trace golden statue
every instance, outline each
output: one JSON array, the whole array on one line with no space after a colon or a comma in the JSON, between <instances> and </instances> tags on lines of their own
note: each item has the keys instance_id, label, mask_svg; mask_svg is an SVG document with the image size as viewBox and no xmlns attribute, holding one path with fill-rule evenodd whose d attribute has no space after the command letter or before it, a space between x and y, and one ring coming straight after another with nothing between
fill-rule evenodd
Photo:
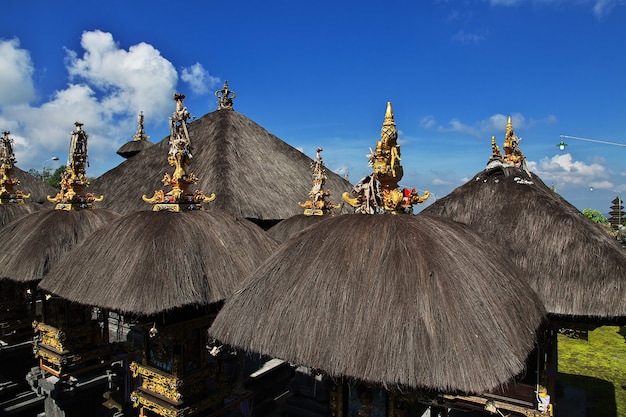
<instances>
[{"instance_id":1,"label":"golden statue","mask_svg":"<svg viewBox=\"0 0 626 417\"><path fill-rule=\"evenodd\" d=\"M369 166L373 168L373 173L363 178L356 184L351 192L347 192L342 195L344 201L355 208L356 212L364 214L390 213L394 214L401 213L412 213L414 204L421 204L429 198L431 192L425 191L424 196L420 196L415 189L402 189L397 185L403 176L403 169L400 163L400 147L397 142L398 132L393 116L392 105L388 101L381 133L381 138L376 144L375 150L368 154Z\"/></svg>"},{"instance_id":2,"label":"golden statue","mask_svg":"<svg viewBox=\"0 0 626 417\"><path fill-rule=\"evenodd\" d=\"M308 200L304 203L298 202L299 206L305 209L304 214L308 216L313 215L322 215L331 213L333 209L337 209L341 205L334 205L326 199L331 195L329 191L324 189L327 177L321 156L322 148L317 148L316 155L316 160L312 161L311 166L313 173L313 186L309 193L310 200Z\"/></svg>"},{"instance_id":3,"label":"golden statue","mask_svg":"<svg viewBox=\"0 0 626 417\"><path fill-rule=\"evenodd\" d=\"M200 204L215 200L215 193L207 197L200 191L189 192L188 187L192 184L197 184L198 178L192 173L187 173L185 168L191 164L192 156L192 148L186 121L193 118L183 103L185 95L174 93L174 99L176 103L175 111L170 118L171 131L169 140L168 163L176 168L171 176L166 172L161 182L168 187L172 187L171 191L156 190L153 197L141 196L145 202L155 204L153 211L167 210L171 211L192 210L200 210L204 209Z\"/></svg>"}]
</instances>

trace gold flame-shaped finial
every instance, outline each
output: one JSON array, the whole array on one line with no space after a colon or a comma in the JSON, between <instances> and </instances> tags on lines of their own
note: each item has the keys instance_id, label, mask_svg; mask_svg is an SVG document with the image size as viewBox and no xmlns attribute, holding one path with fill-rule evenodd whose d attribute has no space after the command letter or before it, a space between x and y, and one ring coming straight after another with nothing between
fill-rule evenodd
<instances>
[{"instance_id":1,"label":"gold flame-shaped finial","mask_svg":"<svg viewBox=\"0 0 626 417\"><path fill-rule=\"evenodd\" d=\"M345 193L341 196L349 204L356 208L359 212L368 214L385 213L412 212L412 205L422 203L429 197L430 193L426 190L424 197L420 197L415 189L400 189L398 185L403 176L403 169L400 163L400 146L397 142L398 132L394 118L391 102L388 101L381 133L381 139L376 144L376 149L368 154L369 164L373 169L373 174L362 179L353 189L351 193Z\"/></svg>"},{"instance_id":2,"label":"gold flame-shaped finial","mask_svg":"<svg viewBox=\"0 0 626 417\"><path fill-rule=\"evenodd\" d=\"M23 203L25 199L29 198L31 194L24 194L23 191L15 189L20 183L18 178L13 176L13 169L16 161L13 149L13 139L9 138L10 131L4 131L0 151L1 164L0 167L0 204Z\"/></svg>"},{"instance_id":3,"label":"gold flame-shaped finial","mask_svg":"<svg viewBox=\"0 0 626 417\"><path fill-rule=\"evenodd\" d=\"M151 198L145 195L141 198L146 202L154 204L153 211L160 211L164 210L176 212L187 210L203 210L201 203L213 201L216 197L214 193L208 197L201 191L197 190L193 192L187 190L193 184L197 184L198 178L192 173L187 173L186 168L191 164L192 156L192 148L187 126L187 120L193 119L183 102L186 95L175 93L176 109L170 119L171 132L170 133L168 159L169 164L175 168L171 177L167 172L161 181L165 185L173 188L169 191L157 190Z\"/></svg>"},{"instance_id":4,"label":"gold flame-shaped finial","mask_svg":"<svg viewBox=\"0 0 626 417\"><path fill-rule=\"evenodd\" d=\"M85 189L90 185L86 173L86 167L89 166L88 155L88 135L82 128L83 124L77 121L75 124L76 129L71 134L68 161L66 168L61 177L59 193L53 197L47 196L48 201L57 203L54 209L61 210L72 210L89 209L94 208L94 203L104 200L103 196L97 197L92 193L85 192Z\"/></svg>"}]
</instances>

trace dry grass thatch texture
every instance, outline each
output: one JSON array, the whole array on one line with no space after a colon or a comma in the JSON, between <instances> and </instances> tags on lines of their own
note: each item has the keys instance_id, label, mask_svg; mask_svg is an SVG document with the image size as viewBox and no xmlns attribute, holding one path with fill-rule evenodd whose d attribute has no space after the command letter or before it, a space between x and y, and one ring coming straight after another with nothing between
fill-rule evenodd
<instances>
[{"instance_id":1,"label":"dry grass thatch texture","mask_svg":"<svg viewBox=\"0 0 626 417\"><path fill-rule=\"evenodd\" d=\"M180 307L195 305L205 305L222 300L232 295L239 287L243 278L270 255L277 245L263 230L249 221L218 210L177 213L144 211L124 216L99 231L55 266L40 284L40 288L69 300L110 309L125 313L150 315Z\"/></svg>"},{"instance_id":2,"label":"dry grass thatch texture","mask_svg":"<svg viewBox=\"0 0 626 417\"><path fill-rule=\"evenodd\" d=\"M309 227L312 227L329 218L334 217L329 215L319 216L307 216L303 214L299 214L281 221L277 224L271 227L266 233L271 237L280 243L285 242L305 229Z\"/></svg>"},{"instance_id":3,"label":"dry grass thatch texture","mask_svg":"<svg viewBox=\"0 0 626 417\"><path fill-rule=\"evenodd\" d=\"M448 220L427 216L391 215L381 216L344 215L332 218L288 241L250 277L244 288L227 301L209 331L212 336L227 344L322 370L333 376L345 376L382 384L473 392L488 390L508 380L523 369L526 357L534 345L535 331L542 321L544 311L538 299L510 262L496 259L497 251L468 228Z\"/></svg>"},{"instance_id":4,"label":"dry grass thatch texture","mask_svg":"<svg viewBox=\"0 0 626 417\"><path fill-rule=\"evenodd\" d=\"M305 200L312 185L311 158L279 139L251 120L235 111L223 110L210 113L188 124L189 133L193 149L193 161L188 170L200 178L196 188L207 194L215 193L218 197L210 204L210 208L217 208L248 219L271 220L284 219L303 212L296 202ZM124 213L145 209L145 203L140 199L143 194L150 196L158 189L164 189L161 180L166 172L171 174L173 168L167 164L168 141L167 137L94 180L91 187L96 195L117 195L117 199L108 199L98 205ZM341 193L351 189L350 183L328 170L327 188L331 191L331 201L337 203L341 201Z\"/></svg>"},{"instance_id":5,"label":"dry grass thatch texture","mask_svg":"<svg viewBox=\"0 0 626 417\"><path fill-rule=\"evenodd\" d=\"M44 205L37 203L31 203L15 204L4 204L0 205L0 228L1 228L15 220L28 214L36 212L44 209Z\"/></svg>"},{"instance_id":6,"label":"dry grass thatch texture","mask_svg":"<svg viewBox=\"0 0 626 417\"><path fill-rule=\"evenodd\" d=\"M128 142L123 145L118 149L117 154L125 158L129 158L135 156L140 152L154 145L147 140L133 140Z\"/></svg>"},{"instance_id":7,"label":"dry grass thatch texture","mask_svg":"<svg viewBox=\"0 0 626 417\"><path fill-rule=\"evenodd\" d=\"M10 223L0 230L0 240L3 244L4 250L0 252L0 277L19 282L26 282L39 280L48 273L51 267L71 249L92 234L96 230L119 216L116 212L104 209L71 211L59 210L44 210L35 212L22 217Z\"/></svg>"},{"instance_id":8,"label":"dry grass thatch texture","mask_svg":"<svg viewBox=\"0 0 626 417\"><path fill-rule=\"evenodd\" d=\"M550 314L608 318L626 316L626 251L598 225L592 222L574 207L547 186L535 174L530 179L523 171L510 168L508 176L479 173L467 183L425 209L423 213L435 214L465 223L500 245L497 256L510 259L523 271L531 286L539 295Z\"/></svg>"}]
</instances>

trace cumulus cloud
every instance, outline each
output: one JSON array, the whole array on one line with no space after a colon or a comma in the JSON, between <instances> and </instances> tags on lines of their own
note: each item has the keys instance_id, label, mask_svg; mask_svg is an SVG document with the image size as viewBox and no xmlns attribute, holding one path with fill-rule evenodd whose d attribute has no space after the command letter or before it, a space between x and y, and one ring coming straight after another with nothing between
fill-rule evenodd
<instances>
[{"instance_id":1,"label":"cumulus cloud","mask_svg":"<svg viewBox=\"0 0 626 417\"><path fill-rule=\"evenodd\" d=\"M27 103L35 98L35 90L32 78L34 70L29 51L20 48L19 40L13 39L11 40L0 40L0 92L0 106L22 103Z\"/></svg>"},{"instance_id":2,"label":"cumulus cloud","mask_svg":"<svg viewBox=\"0 0 626 417\"><path fill-rule=\"evenodd\" d=\"M220 80L216 77L211 76L207 70L198 62L190 67L182 69L181 79L189 85L192 91L197 94L205 94L218 85Z\"/></svg>"},{"instance_id":3,"label":"cumulus cloud","mask_svg":"<svg viewBox=\"0 0 626 417\"><path fill-rule=\"evenodd\" d=\"M136 114L141 110L148 116L162 113L171 107L171 97L175 89L178 75L173 65L167 60L152 46L143 42L132 46L128 50L120 49L114 40L112 34L96 30L82 33L81 46L85 50L81 58L75 51L67 50L67 68L71 79L85 82L97 89L103 106L111 114L121 113L128 114Z\"/></svg>"},{"instance_id":4,"label":"cumulus cloud","mask_svg":"<svg viewBox=\"0 0 626 417\"><path fill-rule=\"evenodd\" d=\"M588 186L595 182L599 184L604 182L610 176L601 162L596 162L589 164L582 161L575 161L570 153L556 155L550 158L546 157L537 162L531 161L527 162L530 170L538 175L545 181L550 181L561 184L578 185Z\"/></svg>"},{"instance_id":5,"label":"cumulus cloud","mask_svg":"<svg viewBox=\"0 0 626 417\"><path fill-rule=\"evenodd\" d=\"M172 95L176 90L178 75L173 64L163 57L153 46L142 42L125 49L119 46L110 33L95 30L84 32L81 37L81 51L66 50L66 68L69 81L66 88L51 93L47 101L39 105L30 105L36 94L33 81L34 67L28 51L19 48L19 40L0 41L0 87L4 93L0 96L0 121L2 129L11 130L18 166L27 169L31 167L39 169L43 161L57 155L63 164L67 157L70 134L75 128L74 121L84 123L84 129L89 135L89 144L91 167L87 175L99 175L112 166L110 160L120 146L131 138L136 129L136 118L139 111L145 112L147 125L165 124L173 109ZM199 63L187 69L183 69L184 80L191 84L201 79L207 87L217 81Z\"/></svg>"}]
</instances>

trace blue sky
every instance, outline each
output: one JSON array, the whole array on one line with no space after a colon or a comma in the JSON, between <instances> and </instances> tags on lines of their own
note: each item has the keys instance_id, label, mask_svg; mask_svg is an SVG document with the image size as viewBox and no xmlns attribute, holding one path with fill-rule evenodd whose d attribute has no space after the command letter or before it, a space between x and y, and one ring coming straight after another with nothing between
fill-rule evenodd
<instances>
[{"instance_id":1,"label":"blue sky","mask_svg":"<svg viewBox=\"0 0 626 417\"><path fill-rule=\"evenodd\" d=\"M387 101L391 101L400 135L404 178L400 184L444 196L483 169L489 157L492 134L502 146L506 118L510 115L531 169L579 209L594 208L608 213L611 199L626 189L626 148L569 139L565 152L555 147L561 134L626 144L626 54L622 51L626 36L626 0L525 0L325 1L245 1L175 2L160 0L56 1L28 0L4 3L0 31L0 129L12 131L19 168L39 170L52 155L66 161L70 134L77 119L89 134L90 177L100 175L124 161L114 152L135 134L137 113L144 111L147 135L156 143L168 134L167 119L174 109L173 91L181 92L192 115L199 117L216 109L215 93L226 79L237 94L234 109L313 158L319 146L327 167L355 181L370 172L365 156L378 140ZM49 160L46 166L54 168L59 164Z\"/></svg>"}]
</instances>

